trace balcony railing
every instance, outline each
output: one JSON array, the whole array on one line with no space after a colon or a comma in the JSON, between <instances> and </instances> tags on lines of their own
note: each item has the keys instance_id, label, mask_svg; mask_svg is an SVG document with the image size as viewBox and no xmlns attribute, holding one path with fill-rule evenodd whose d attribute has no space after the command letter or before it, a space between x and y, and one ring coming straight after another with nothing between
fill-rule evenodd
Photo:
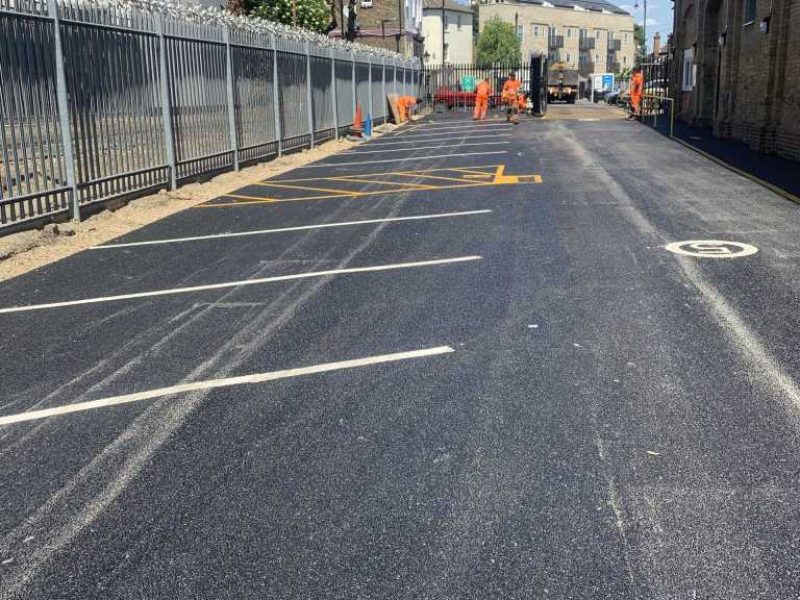
<instances>
[{"instance_id":1,"label":"balcony railing","mask_svg":"<svg viewBox=\"0 0 800 600\"><path fill-rule=\"evenodd\" d=\"M608 62L607 65L607 69L608 71L613 73L617 73L621 72L621 64L618 62Z\"/></svg>"},{"instance_id":2,"label":"balcony railing","mask_svg":"<svg viewBox=\"0 0 800 600\"><path fill-rule=\"evenodd\" d=\"M595 38L587 37L583 37L585 38L580 38L579 45L579 49L582 51L586 51L595 49Z\"/></svg>"},{"instance_id":3,"label":"balcony railing","mask_svg":"<svg viewBox=\"0 0 800 600\"><path fill-rule=\"evenodd\" d=\"M558 49L564 47L564 35L551 35L549 38L549 47L552 49Z\"/></svg>"},{"instance_id":4,"label":"balcony railing","mask_svg":"<svg viewBox=\"0 0 800 600\"><path fill-rule=\"evenodd\" d=\"M617 52L621 51L621 47L622 43L620 39L616 39L610 38L608 41L608 52Z\"/></svg>"}]
</instances>

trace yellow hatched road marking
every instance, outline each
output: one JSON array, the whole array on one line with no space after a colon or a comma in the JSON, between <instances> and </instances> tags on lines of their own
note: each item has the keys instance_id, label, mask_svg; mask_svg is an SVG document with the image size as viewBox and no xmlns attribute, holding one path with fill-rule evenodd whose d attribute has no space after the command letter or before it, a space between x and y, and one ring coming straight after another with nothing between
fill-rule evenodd
<instances>
[{"instance_id":1,"label":"yellow hatched road marking","mask_svg":"<svg viewBox=\"0 0 800 600\"><path fill-rule=\"evenodd\" d=\"M486 176L490 176L494 173L488 173L467 168L453 168L452 171L461 172L477 175ZM497 167L492 167L495 168Z\"/></svg>"},{"instance_id":2,"label":"yellow hatched road marking","mask_svg":"<svg viewBox=\"0 0 800 600\"><path fill-rule=\"evenodd\" d=\"M250 196L244 196L228 194L222 197L241 199L240 201L230 203L208 204L197 205L193 208L227 208L253 204L262 204L292 202L314 200L322 200L339 198L362 197L398 193L402 192L431 191L427 189L394 189L392 190L382 190L371 192L364 192L357 194L341 193L333 195L282 199L267 199ZM461 182L461 185L453 185L431 186L433 191L444 190L462 189L503 185L494 181L488 182L480 182L472 183L465 180L453 180ZM529 182L518 182L518 184L531 183L538 183L531 181Z\"/></svg>"},{"instance_id":3,"label":"yellow hatched road marking","mask_svg":"<svg viewBox=\"0 0 800 600\"><path fill-rule=\"evenodd\" d=\"M420 189L438 189L434 186L422 184L407 183L390 181L385 181L373 179L364 179L354 176L349 176L345 179L340 179L336 181L349 181L373 184L390 185L415 188Z\"/></svg>"},{"instance_id":4,"label":"yellow hatched road marking","mask_svg":"<svg viewBox=\"0 0 800 600\"><path fill-rule=\"evenodd\" d=\"M396 171L361 174L355 175L359 177L365 177L391 175L403 175L410 174L449 171L455 170L451 168L446 168L438 167L440 168L416 170ZM319 181L323 179L331 181L344 180L354 175L340 175L342 176L322 177L318 176L314 177L295 179L283 179L276 181L279 183L289 183L309 181ZM488 165L468 167L474 169L496 169L499 165L496 164L492 165ZM272 180L264 180L263 183L268 183Z\"/></svg>"},{"instance_id":5,"label":"yellow hatched road marking","mask_svg":"<svg viewBox=\"0 0 800 600\"><path fill-rule=\"evenodd\" d=\"M397 175L401 176L414 177L418 177L428 179L433 179L449 181L462 182L469 182L469 180L464 178L447 177L443 176L432 175L421 173L398 173ZM440 186L435 186L439 189L440 189Z\"/></svg>"},{"instance_id":6,"label":"yellow hatched road marking","mask_svg":"<svg viewBox=\"0 0 800 600\"><path fill-rule=\"evenodd\" d=\"M345 190L341 190L326 188L306 186L300 186L288 185L280 183L256 183L250 185L256 185L266 187L275 187L303 191L311 191L326 192L336 194L345 194L355 196L361 195L363 192Z\"/></svg>"}]
</instances>

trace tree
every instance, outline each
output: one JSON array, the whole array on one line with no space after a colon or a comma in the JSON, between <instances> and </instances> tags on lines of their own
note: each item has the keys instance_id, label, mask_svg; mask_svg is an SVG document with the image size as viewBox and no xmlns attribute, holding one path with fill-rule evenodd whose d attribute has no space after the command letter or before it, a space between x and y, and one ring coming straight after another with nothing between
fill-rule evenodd
<instances>
[{"instance_id":1,"label":"tree","mask_svg":"<svg viewBox=\"0 0 800 600\"><path fill-rule=\"evenodd\" d=\"M331 6L324 0L242 0L242 4L245 13L268 20L303 28L318 32L328 32L331 19Z\"/></svg>"},{"instance_id":2,"label":"tree","mask_svg":"<svg viewBox=\"0 0 800 600\"><path fill-rule=\"evenodd\" d=\"M482 67L487 67L494 64L515 65L520 63L521 51L520 43L513 25L502 21L498 18L493 18L486 23L478 39L477 48L477 66Z\"/></svg>"},{"instance_id":3,"label":"tree","mask_svg":"<svg viewBox=\"0 0 800 600\"><path fill-rule=\"evenodd\" d=\"M644 28L638 24L634 24L634 39L636 52L635 57L637 63L639 62L641 57L646 55L645 46L644 32Z\"/></svg>"}]
</instances>

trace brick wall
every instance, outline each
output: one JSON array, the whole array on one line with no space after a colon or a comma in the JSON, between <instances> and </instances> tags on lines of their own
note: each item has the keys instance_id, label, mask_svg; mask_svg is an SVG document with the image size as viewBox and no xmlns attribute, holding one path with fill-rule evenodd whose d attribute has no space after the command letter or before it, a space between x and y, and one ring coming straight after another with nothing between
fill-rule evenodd
<instances>
[{"instance_id":1,"label":"brick wall","mask_svg":"<svg viewBox=\"0 0 800 600\"><path fill-rule=\"evenodd\" d=\"M675 9L676 70L676 92L679 102L678 116L689 123L713 123L715 135L741 140L760 152L775 153L800 160L800 37L796 33L800 28L800 4L794 0L757 0L755 21L746 23L743 0L676 0ZM680 92L683 51L687 48L694 48L698 73L696 87L690 92ZM760 28L761 21L769 18L769 31L765 34ZM719 47L719 36L724 36L724 45Z\"/></svg>"}]
</instances>

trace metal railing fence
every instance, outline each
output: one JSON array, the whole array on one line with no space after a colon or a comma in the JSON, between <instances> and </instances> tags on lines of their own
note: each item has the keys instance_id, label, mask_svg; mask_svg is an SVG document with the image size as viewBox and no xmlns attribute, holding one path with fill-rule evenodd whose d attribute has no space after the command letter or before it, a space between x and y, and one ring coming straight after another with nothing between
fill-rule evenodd
<instances>
[{"instance_id":1,"label":"metal railing fence","mask_svg":"<svg viewBox=\"0 0 800 600\"><path fill-rule=\"evenodd\" d=\"M156 9L145 0L115 6L91 4L83 0L0 0L0 233L64 213L78 219L83 206L176 185L184 180L254 162L340 136L352 123L356 100L377 124L388 118L386 93L418 94L419 61L376 49L325 39L313 34L204 9L200 12Z\"/></svg>"},{"instance_id":2,"label":"metal railing fence","mask_svg":"<svg viewBox=\"0 0 800 600\"><path fill-rule=\"evenodd\" d=\"M500 64L484 67L473 64L459 64L435 65L416 75L420 90L420 95L423 105L438 110L449 110L459 112L472 112L475 104L475 86L484 78L488 79L492 88L492 93L489 100L490 107L499 111L503 110L500 99L503 86L510 72L514 72L521 82L521 89L527 96L530 92L530 61L511 64Z\"/></svg>"}]
</instances>

